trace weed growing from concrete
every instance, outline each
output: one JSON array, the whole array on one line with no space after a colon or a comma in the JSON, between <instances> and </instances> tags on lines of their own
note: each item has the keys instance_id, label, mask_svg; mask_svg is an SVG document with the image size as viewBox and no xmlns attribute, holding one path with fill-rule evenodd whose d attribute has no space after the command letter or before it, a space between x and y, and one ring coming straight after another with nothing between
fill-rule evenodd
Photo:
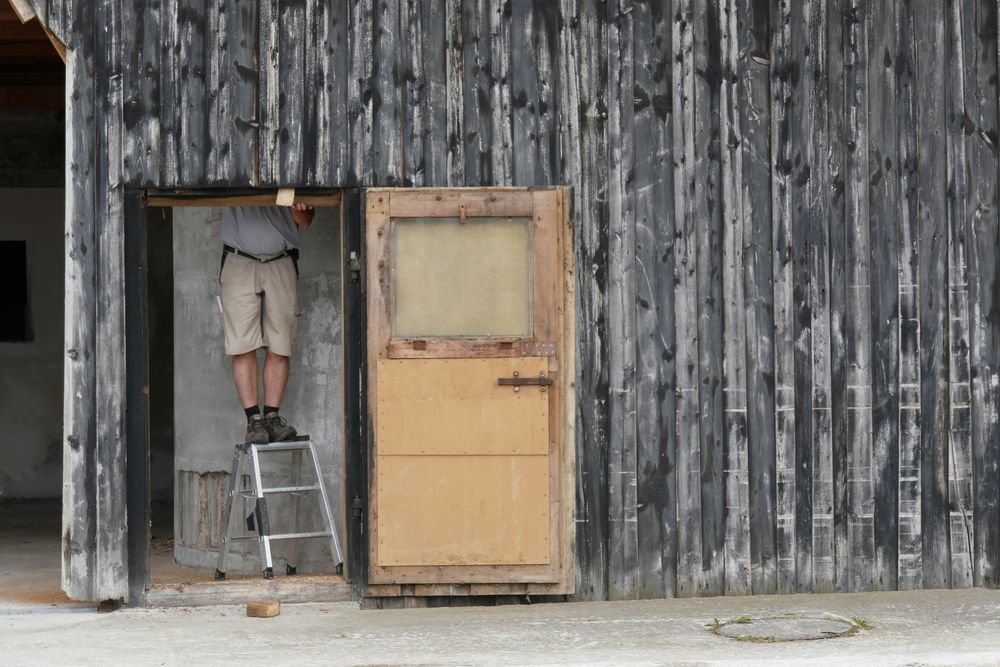
<instances>
[{"instance_id":1,"label":"weed growing from concrete","mask_svg":"<svg viewBox=\"0 0 1000 667\"><path fill-rule=\"evenodd\" d=\"M740 641L756 643L774 643L778 641L774 636L758 636L745 635L741 636L737 636L732 638Z\"/></svg>"}]
</instances>

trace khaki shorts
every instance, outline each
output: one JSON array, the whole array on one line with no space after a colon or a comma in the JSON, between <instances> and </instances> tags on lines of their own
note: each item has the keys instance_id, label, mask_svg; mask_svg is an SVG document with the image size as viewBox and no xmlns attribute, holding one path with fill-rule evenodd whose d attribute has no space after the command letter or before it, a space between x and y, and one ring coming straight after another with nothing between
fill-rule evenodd
<instances>
[{"instance_id":1,"label":"khaki shorts","mask_svg":"<svg viewBox=\"0 0 1000 667\"><path fill-rule=\"evenodd\" d=\"M288 257L265 263L237 255L226 253L220 277L226 355L239 355L265 346L278 355L291 356L293 339L297 331L298 315L297 275L293 259Z\"/></svg>"}]
</instances>

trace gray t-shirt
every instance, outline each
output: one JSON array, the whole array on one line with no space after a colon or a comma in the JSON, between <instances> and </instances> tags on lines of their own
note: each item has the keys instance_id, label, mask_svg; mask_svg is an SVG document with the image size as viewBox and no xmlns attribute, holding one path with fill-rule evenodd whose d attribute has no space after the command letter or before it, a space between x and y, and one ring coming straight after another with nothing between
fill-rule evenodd
<instances>
[{"instance_id":1,"label":"gray t-shirt","mask_svg":"<svg viewBox=\"0 0 1000 667\"><path fill-rule=\"evenodd\" d=\"M289 208L276 206L264 207L241 206L225 208L220 223L220 235L223 243L250 254L261 256L273 255L281 252L287 248L298 248L300 243L299 228L292 216Z\"/></svg>"}]
</instances>

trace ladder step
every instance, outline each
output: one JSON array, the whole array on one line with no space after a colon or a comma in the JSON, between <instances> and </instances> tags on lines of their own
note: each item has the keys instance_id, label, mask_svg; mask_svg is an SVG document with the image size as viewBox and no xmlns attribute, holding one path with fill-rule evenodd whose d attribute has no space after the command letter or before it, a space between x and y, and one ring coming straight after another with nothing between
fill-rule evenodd
<instances>
[{"instance_id":1,"label":"ladder step","mask_svg":"<svg viewBox=\"0 0 1000 667\"><path fill-rule=\"evenodd\" d=\"M320 487L317 485L311 485L307 486L296 486L280 487L264 488L260 490L265 494L274 493L292 493L297 492L318 491Z\"/></svg>"},{"instance_id":2,"label":"ladder step","mask_svg":"<svg viewBox=\"0 0 1000 667\"><path fill-rule=\"evenodd\" d=\"M292 442L272 443L264 445L251 444L250 446L257 450L258 454L270 452L281 451L307 450L311 448L311 441L303 442Z\"/></svg>"},{"instance_id":3,"label":"ladder step","mask_svg":"<svg viewBox=\"0 0 1000 667\"><path fill-rule=\"evenodd\" d=\"M266 539L275 540L309 538L320 537L329 537L333 535L330 531L324 531L320 532L295 533L287 534L279 534L266 536Z\"/></svg>"}]
</instances>

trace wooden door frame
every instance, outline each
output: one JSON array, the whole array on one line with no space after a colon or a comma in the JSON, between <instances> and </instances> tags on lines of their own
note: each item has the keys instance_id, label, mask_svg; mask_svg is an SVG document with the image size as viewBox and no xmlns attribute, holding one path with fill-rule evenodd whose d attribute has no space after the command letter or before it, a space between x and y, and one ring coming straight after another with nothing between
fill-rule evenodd
<instances>
[{"instance_id":1,"label":"wooden door frame","mask_svg":"<svg viewBox=\"0 0 1000 667\"><path fill-rule=\"evenodd\" d=\"M151 581L150 562L150 460L148 380L149 352L149 326L146 230L148 207L266 205L274 203L277 190L220 188L202 189L156 189L126 188L124 195L125 386L126 492L129 606L145 606ZM344 446L345 510L347 530L344 567L346 580L353 585L358 600L364 582L359 573L364 571L365 534L352 499L366 498L367 481L363 471L367 459L366 424L360 417L364 403L364 381L358 388L358 374L349 372L354 365L357 345L364 351L364 307L362 281L352 270L351 253L363 248L363 221L360 217L360 190L356 188L316 189L297 189L296 200L319 206L339 206L341 222L341 299L345 324L343 336L344 362L343 368Z\"/></svg>"},{"instance_id":2,"label":"wooden door frame","mask_svg":"<svg viewBox=\"0 0 1000 667\"><path fill-rule=\"evenodd\" d=\"M454 584L435 581L432 576L426 581L407 583L367 583L362 593L367 597L513 595L559 595L571 593L575 590L576 551L575 546L575 309L574 248L570 209L572 199L569 187L554 186L534 188L524 187L424 188L368 188L363 191L362 209L388 219L388 209L379 197L367 198L380 192L391 193L395 192L418 193L425 198L429 212L439 212L447 195L459 192L483 199L481 209L461 207L455 210L471 216L492 214L504 215L502 206L491 195L548 191L558 192L558 210L554 213L559 225L556 254L561 262L562 293L556 300L560 320L559 383L563 389L557 421L562 430L557 464L560 471L558 530L559 576L556 584L512 576L510 582L501 583L491 582ZM368 560L362 577L372 580L370 534L374 521L374 499L370 494L374 488L375 454L373 409L366 401L367 473L361 476L367 481L368 505L364 512L370 528L365 533L366 544L364 558ZM362 255L368 274L365 284L377 275L379 258ZM370 385L373 380L370 353L366 348L359 357L367 359L368 369L356 368ZM364 233L369 221L363 218L357 227ZM405 356L405 349L394 350L401 356Z\"/></svg>"}]
</instances>

